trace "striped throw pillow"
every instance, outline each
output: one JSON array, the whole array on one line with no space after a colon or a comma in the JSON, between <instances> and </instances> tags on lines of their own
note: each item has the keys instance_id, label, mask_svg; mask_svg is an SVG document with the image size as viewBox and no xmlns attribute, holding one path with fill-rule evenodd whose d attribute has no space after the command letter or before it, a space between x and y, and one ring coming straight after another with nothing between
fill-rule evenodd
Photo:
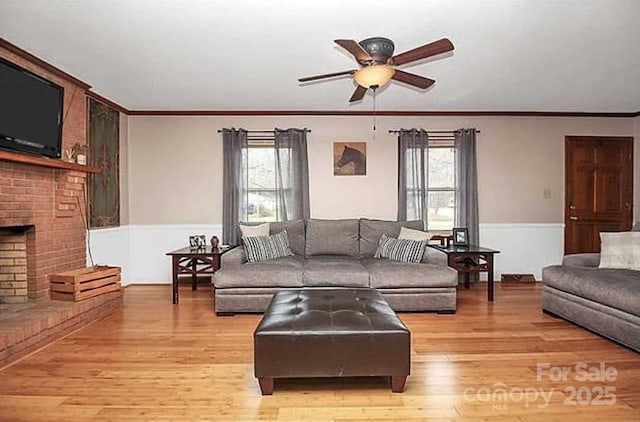
<instances>
[{"instance_id":1,"label":"striped throw pillow","mask_svg":"<svg viewBox=\"0 0 640 422\"><path fill-rule=\"evenodd\" d=\"M380 238L377 250L374 256L376 258L385 258L396 261L418 263L422 260L427 243L427 241L419 241L404 239L398 239L382 234Z\"/></svg>"},{"instance_id":2,"label":"striped throw pillow","mask_svg":"<svg viewBox=\"0 0 640 422\"><path fill-rule=\"evenodd\" d=\"M242 237L243 239L246 255L248 262L260 262L293 255L290 249L287 232L283 230L283 231L274 235L268 236Z\"/></svg>"}]
</instances>

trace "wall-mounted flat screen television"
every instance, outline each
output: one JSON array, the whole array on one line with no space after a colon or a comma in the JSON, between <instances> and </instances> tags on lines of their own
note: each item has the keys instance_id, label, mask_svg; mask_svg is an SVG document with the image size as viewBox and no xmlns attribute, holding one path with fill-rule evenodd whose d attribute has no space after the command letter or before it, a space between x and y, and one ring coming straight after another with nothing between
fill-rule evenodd
<instances>
[{"instance_id":1,"label":"wall-mounted flat screen television","mask_svg":"<svg viewBox=\"0 0 640 422\"><path fill-rule=\"evenodd\" d=\"M0 148L49 157L57 158L61 157L63 106L64 88L41 77L6 60L0 58Z\"/></svg>"}]
</instances>

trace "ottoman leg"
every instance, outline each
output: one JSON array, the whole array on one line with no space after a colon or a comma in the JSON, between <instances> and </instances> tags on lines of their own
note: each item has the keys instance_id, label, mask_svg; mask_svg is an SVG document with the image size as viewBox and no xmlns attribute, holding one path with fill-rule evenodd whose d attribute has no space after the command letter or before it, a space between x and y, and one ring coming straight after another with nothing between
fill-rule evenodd
<instances>
[{"instance_id":1,"label":"ottoman leg","mask_svg":"<svg viewBox=\"0 0 640 422\"><path fill-rule=\"evenodd\" d=\"M271 395L273 394L274 386L274 380L273 378L263 377L259 377L258 380L262 395Z\"/></svg>"},{"instance_id":2,"label":"ottoman leg","mask_svg":"<svg viewBox=\"0 0 640 422\"><path fill-rule=\"evenodd\" d=\"M407 376L405 375L392 375L391 378L391 388L392 392L399 393L400 393L404 392Z\"/></svg>"}]
</instances>

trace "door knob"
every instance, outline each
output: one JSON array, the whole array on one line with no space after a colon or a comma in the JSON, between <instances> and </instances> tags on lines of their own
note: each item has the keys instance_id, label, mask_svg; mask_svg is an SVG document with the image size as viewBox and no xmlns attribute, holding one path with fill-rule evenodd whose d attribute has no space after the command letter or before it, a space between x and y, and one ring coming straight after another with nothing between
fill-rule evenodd
<instances>
[{"instance_id":1,"label":"door knob","mask_svg":"<svg viewBox=\"0 0 640 422\"><path fill-rule=\"evenodd\" d=\"M577 208L573 205L570 205L569 208L570 210L574 210Z\"/></svg>"},{"instance_id":2,"label":"door knob","mask_svg":"<svg viewBox=\"0 0 640 422\"><path fill-rule=\"evenodd\" d=\"M574 216L572 216L568 218L571 220L576 221L578 220L578 217Z\"/></svg>"}]
</instances>

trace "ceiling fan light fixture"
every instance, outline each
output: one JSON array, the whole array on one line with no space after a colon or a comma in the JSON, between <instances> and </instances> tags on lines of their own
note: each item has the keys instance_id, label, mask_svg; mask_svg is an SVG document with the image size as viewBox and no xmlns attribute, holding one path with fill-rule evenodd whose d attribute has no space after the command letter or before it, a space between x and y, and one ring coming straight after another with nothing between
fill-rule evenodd
<instances>
[{"instance_id":1,"label":"ceiling fan light fixture","mask_svg":"<svg viewBox=\"0 0 640 422\"><path fill-rule=\"evenodd\" d=\"M376 88L381 87L387 84L395 74L395 70L392 66L385 64L377 65L365 66L354 73L353 77L356 82L361 86L368 89L374 87Z\"/></svg>"}]
</instances>

